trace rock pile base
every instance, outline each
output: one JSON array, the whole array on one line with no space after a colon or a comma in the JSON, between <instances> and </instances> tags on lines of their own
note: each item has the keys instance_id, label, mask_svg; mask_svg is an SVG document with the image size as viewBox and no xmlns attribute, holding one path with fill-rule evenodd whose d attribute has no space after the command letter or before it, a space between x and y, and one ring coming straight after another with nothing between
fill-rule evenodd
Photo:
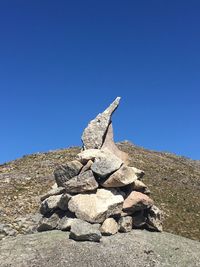
<instances>
[{"instance_id":1,"label":"rock pile base","mask_svg":"<svg viewBox=\"0 0 200 267\"><path fill-rule=\"evenodd\" d=\"M77 155L76 160L69 162L64 166L59 166L54 173L56 184L57 186L41 197L41 204L40 211L43 216L38 225L38 231L42 231L58 229L65 231L70 231L70 238L82 241L99 241L103 235L112 235L118 232L128 232L135 228L145 228L157 231L162 231L162 212L155 206L153 201L149 196L150 192L147 186L141 180L144 175L144 171L128 165L128 155L118 149L114 143L111 119L112 114L119 104L119 98L117 98L105 111L97 116L97 118L90 122L83 134L83 151Z\"/></svg>"}]
</instances>

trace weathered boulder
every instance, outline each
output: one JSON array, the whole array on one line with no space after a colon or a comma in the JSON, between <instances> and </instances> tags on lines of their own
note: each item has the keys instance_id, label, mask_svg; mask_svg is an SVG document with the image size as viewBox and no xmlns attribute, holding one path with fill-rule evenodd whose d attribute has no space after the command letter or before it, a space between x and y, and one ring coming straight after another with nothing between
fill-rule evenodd
<instances>
[{"instance_id":1,"label":"weathered boulder","mask_svg":"<svg viewBox=\"0 0 200 267\"><path fill-rule=\"evenodd\" d=\"M73 178L63 184L65 188L66 192L71 193L81 193L86 192L93 191L98 188L98 184L97 181L96 181L92 171L91 170L87 170L89 171L84 172Z\"/></svg>"},{"instance_id":2,"label":"weathered boulder","mask_svg":"<svg viewBox=\"0 0 200 267\"><path fill-rule=\"evenodd\" d=\"M132 230L133 222L133 218L130 216L125 216L127 217L122 217L120 218L118 223L119 225L119 231L122 232L130 232Z\"/></svg>"},{"instance_id":3,"label":"weathered boulder","mask_svg":"<svg viewBox=\"0 0 200 267\"><path fill-rule=\"evenodd\" d=\"M113 133L113 129L112 122L110 122L110 123L107 130L104 142L102 148L103 149L109 149L114 155L115 153L115 156L119 157L124 163L128 165L129 161L129 157L128 154L120 150L119 150L114 141Z\"/></svg>"},{"instance_id":4,"label":"weathered boulder","mask_svg":"<svg viewBox=\"0 0 200 267\"><path fill-rule=\"evenodd\" d=\"M93 223L100 223L104 221L104 220L112 215L120 214L122 210L123 198L122 196L115 191L114 190L98 189L96 194L80 194L72 197L68 204L68 207L71 212L74 212L77 218Z\"/></svg>"},{"instance_id":5,"label":"weathered boulder","mask_svg":"<svg viewBox=\"0 0 200 267\"><path fill-rule=\"evenodd\" d=\"M117 233L118 231L118 225L116 221L112 218L107 218L103 223L101 227L100 226L100 230L102 234L103 235L113 235Z\"/></svg>"},{"instance_id":6,"label":"weathered boulder","mask_svg":"<svg viewBox=\"0 0 200 267\"><path fill-rule=\"evenodd\" d=\"M150 208L153 204L154 203L152 199L146 195L140 192L134 191L124 200L123 207L123 211L128 212L133 212L144 209Z\"/></svg>"},{"instance_id":7,"label":"weathered boulder","mask_svg":"<svg viewBox=\"0 0 200 267\"><path fill-rule=\"evenodd\" d=\"M100 154L96 157L95 158L94 162L91 167L91 170L100 177L104 178L113 172L119 169L123 163L122 160L117 157L112 153L109 150L105 149L107 150L103 150L101 154Z\"/></svg>"},{"instance_id":8,"label":"weathered boulder","mask_svg":"<svg viewBox=\"0 0 200 267\"><path fill-rule=\"evenodd\" d=\"M76 221L72 223L70 233L70 238L71 238L78 241L89 241L98 242L101 238L102 237L101 233L97 228L96 226L82 220L78 220L78 218Z\"/></svg>"},{"instance_id":9,"label":"weathered boulder","mask_svg":"<svg viewBox=\"0 0 200 267\"><path fill-rule=\"evenodd\" d=\"M59 218L58 214L55 213L53 214L49 217L43 217L39 222L37 230L39 232L51 230L53 230L57 228L60 218Z\"/></svg>"},{"instance_id":10,"label":"weathered boulder","mask_svg":"<svg viewBox=\"0 0 200 267\"><path fill-rule=\"evenodd\" d=\"M69 162L65 165L62 165L57 168L54 172L54 174L57 185L62 187L65 182L69 180L75 176L77 176L80 172L83 166L78 160L74 160L74 161Z\"/></svg>"},{"instance_id":11,"label":"weathered boulder","mask_svg":"<svg viewBox=\"0 0 200 267\"><path fill-rule=\"evenodd\" d=\"M54 195L56 196L51 196L47 198L41 203L40 212L40 213L44 215L50 212L51 212L57 208L58 208L58 204L60 200L62 195Z\"/></svg>"},{"instance_id":12,"label":"weathered boulder","mask_svg":"<svg viewBox=\"0 0 200 267\"><path fill-rule=\"evenodd\" d=\"M119 169L108 177L101 185L104 187L122 187L132 183L138 179L137 176L132 168L125 165L122 165L120 169Z\"/></svg>"},{"instance_id":13,"label":"weathered boulder","mask_svg":"<svg viewBox=\"0 0 200 267\"><path fill-rule=\"evenodd\" d=\"M149 228L153 230L161 232L162 231L163 215L162 211L157 207L154 205L149 209L147 217L147 224L148 228Z\"/></svg>"},{"instance_id":14,"label":"weathered boulder","mask_svg":"<svg viewBox=\"0 0 200 267\"><path fill-rule=\"evenodd\" d=\"M118 106L119 105L120 97L117 97L109 107L102 113L98 114L98 116L90 122L86 128L85 129L82 135L82 140L84 149L88 149L95 148L100 149L102 146L104 141L105 135L111 120L111 116Z\"/></svg>"},{"instance_id":15,"label":"weathered boulder","mask_svg":"<svg viewBox=\"0 0 200 267\"><path fill-rule=\"evenodd\" d=\"M43 195L42 195L40 199L42 200L40 201L42 201L51 196L58 195L59 195L65 192L65 188L63 187L56 187L54 188L53 188L49 191Z\"/></svg>"}]
</instances>

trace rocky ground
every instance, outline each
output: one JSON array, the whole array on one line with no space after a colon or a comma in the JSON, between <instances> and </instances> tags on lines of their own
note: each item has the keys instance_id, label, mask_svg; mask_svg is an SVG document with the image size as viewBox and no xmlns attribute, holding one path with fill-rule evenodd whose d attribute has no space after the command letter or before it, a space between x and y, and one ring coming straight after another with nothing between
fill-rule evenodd
<instances>
[{"instance_id":1,"label":"rocky ground","mask_svg":"<svg viewBox=\"0 0 200 267\"><path fill-rule=\"evenodd\" d=\"M0 267L44 267L81 266L86 267L90 266L109 267L121 266L140 267L169 267L173 266L182 267L196 267L200 266L200 243L189 239L164 232L160 233L138 230L133 230L128 233L123 233L112 236L103 237L99 243L85 242L77 242L68 238L70 233L53 230L48 232L38 233L30 235L20 235L8 238L0 242Z\"/></svg>"},{"instance_id":2,"label":"rocky ground","mask_svg":"<svg viewBox=\"0 0 200 267\"><path fill-rule=\"evenodd\" d=\"M200 240L200 209L199 211L200 201L199 193L200 185L200 162L191 160L183 157L177 157L176 155L151 151L133 145L128 142L118 144L119 148L130 155L131 165L143 170L146 174L143 179L150 189L155 202L165 213L164 229L165 231L177 234L197 240ZM58 164L63 164L74 159L76 155L80 150L79 146L71 148L41 153L25 156L20 159L0 165L0 223L6 224L6 229L0 224L0 237L6 233L9 235L20 233L31 233L40 217L38 210L40 202L40 196L49 190L54 183L53 171Z\"/></svg>"}]
</instances>

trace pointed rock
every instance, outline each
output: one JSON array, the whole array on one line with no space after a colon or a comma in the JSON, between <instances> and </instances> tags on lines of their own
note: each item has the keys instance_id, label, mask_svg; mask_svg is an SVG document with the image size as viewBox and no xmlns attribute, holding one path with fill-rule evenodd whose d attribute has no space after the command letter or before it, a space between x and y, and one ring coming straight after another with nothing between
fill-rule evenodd
<instances>
[{"instance_id":1,"label":"pointed rock","mask_svg":"<svg viewBox=\"0 0 200 267\"><path fill-rule=\"evenodd\" d=\"M78 175L81 170L81 169L83 166L79 161L75 160L70 162L69 161L66 165L62 165L57 168L54 172L54 174L57 185L62 187L65 182Z\"/></svg>"},{"instance_id":2,"label":"pointed rock","mask_svg":"<svg viewBox=\"0 0 200 267\"><path fill-rule=\"evenodd\" d=\"M64 185L66 192L71 193L80 193L92 191L98 188L98 184L96 181L92 171L91 170L87 170L89 171L84 172L64 183Z\"/></svg>"},{"instance_id":3,"label":"pointed rock","mask_svg":"<svg viewBox=\"0 0 200 267\"><path fill-rule=\"evenodd\" d=\"M75 196L72 197L68 204L68 207L71 212L75 213L76 217L83 220L93 223L100 223L104 221L104 220L112 215L117 215L121 213L122 209L123 199L124 201L123 197L114 190L98 189L96 194L79 194Z\"/></svg>"},{"instance_id":4,"label":"pointed rock","mask_svg":"<svg viewBox=\"0 0 200 267\"><path fill-rule=\"evenodd\" d=\"M110 175L108 179L104 181L101 185L104 187L115 187L122 187L132 183L137 180L137 176L132 168L125 165L122 165L120 169L117 170L117 171Z\"/></svg>"},{"instance_id":5,"label":"pointed rock","mask_svg":"<svg viewBox=\"0 0 200 267\"><path fill-rule=\"evenodd\" d=\"M140 210L146 209L151 207L154 203L153 200L146 195L140 192L134 191L124 200L123 207L123 211L128 212L134 212Z\"/></svg>"},{"instance_id":6,"label":"pointed rock","mask_svg":"<svg viewBox=\"0 0 200 267\"><path fill-rule=\"evenodd\" d=\"M102 149L106 149L105 148L109 150L118 157L125 163L128 165L129 161L129 155L126 153L120 150L119 150L114 141L113 133L113 129L112 122L111 122L108 127L105 138L102 148Z\"/></svg>"},{"instance_id":7,"label":"pointed rock","mask_svg":"<svg viewBox=\"0 0 200 267\"><path fill-rule=\"evenodd\" d=\"M99 149L102 147L104 140L106 132L110 123L113 112L117 109L118 106L120 101L120 97L117 97L113 102L104 112L99 114L96 118L91 121L85 129L82 135L82 140L84 148L84 149L88 149L95 148Z\"/></svg>"}]
</instances>

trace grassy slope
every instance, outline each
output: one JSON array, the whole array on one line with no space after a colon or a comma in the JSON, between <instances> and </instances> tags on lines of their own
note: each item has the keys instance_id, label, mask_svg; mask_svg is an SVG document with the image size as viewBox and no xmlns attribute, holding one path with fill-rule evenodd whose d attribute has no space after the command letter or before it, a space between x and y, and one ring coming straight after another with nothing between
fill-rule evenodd
<instances>
[{"instance_id":1,"label":"grassy slope","mask_svg":"<svg viewBox=\"0 0 200 267\"><path fill-rule=\"evenodd\" d=\"M173 233L181 235L193 239L200 240L200 198L199 194L200 184L200 162L187 159L183 157L178 157L172 154L152 151L135 146L127 142L119 143L119 147L130 155L131 165L144 170L146 174L143 180L149 187L152 193L152 197L160 208L165 211L166 215L164 226L164 230ZM69 149L58 150L46 153L40 153L26 156L20 159L1 165L0 166L0 222L7 222L12 223L16 217L37 212L39 203L39 196L50 189L54 182L52 173L57 164L64 163L73 159L80 150L77 146Z\"/></svg>"}]
</instances>

